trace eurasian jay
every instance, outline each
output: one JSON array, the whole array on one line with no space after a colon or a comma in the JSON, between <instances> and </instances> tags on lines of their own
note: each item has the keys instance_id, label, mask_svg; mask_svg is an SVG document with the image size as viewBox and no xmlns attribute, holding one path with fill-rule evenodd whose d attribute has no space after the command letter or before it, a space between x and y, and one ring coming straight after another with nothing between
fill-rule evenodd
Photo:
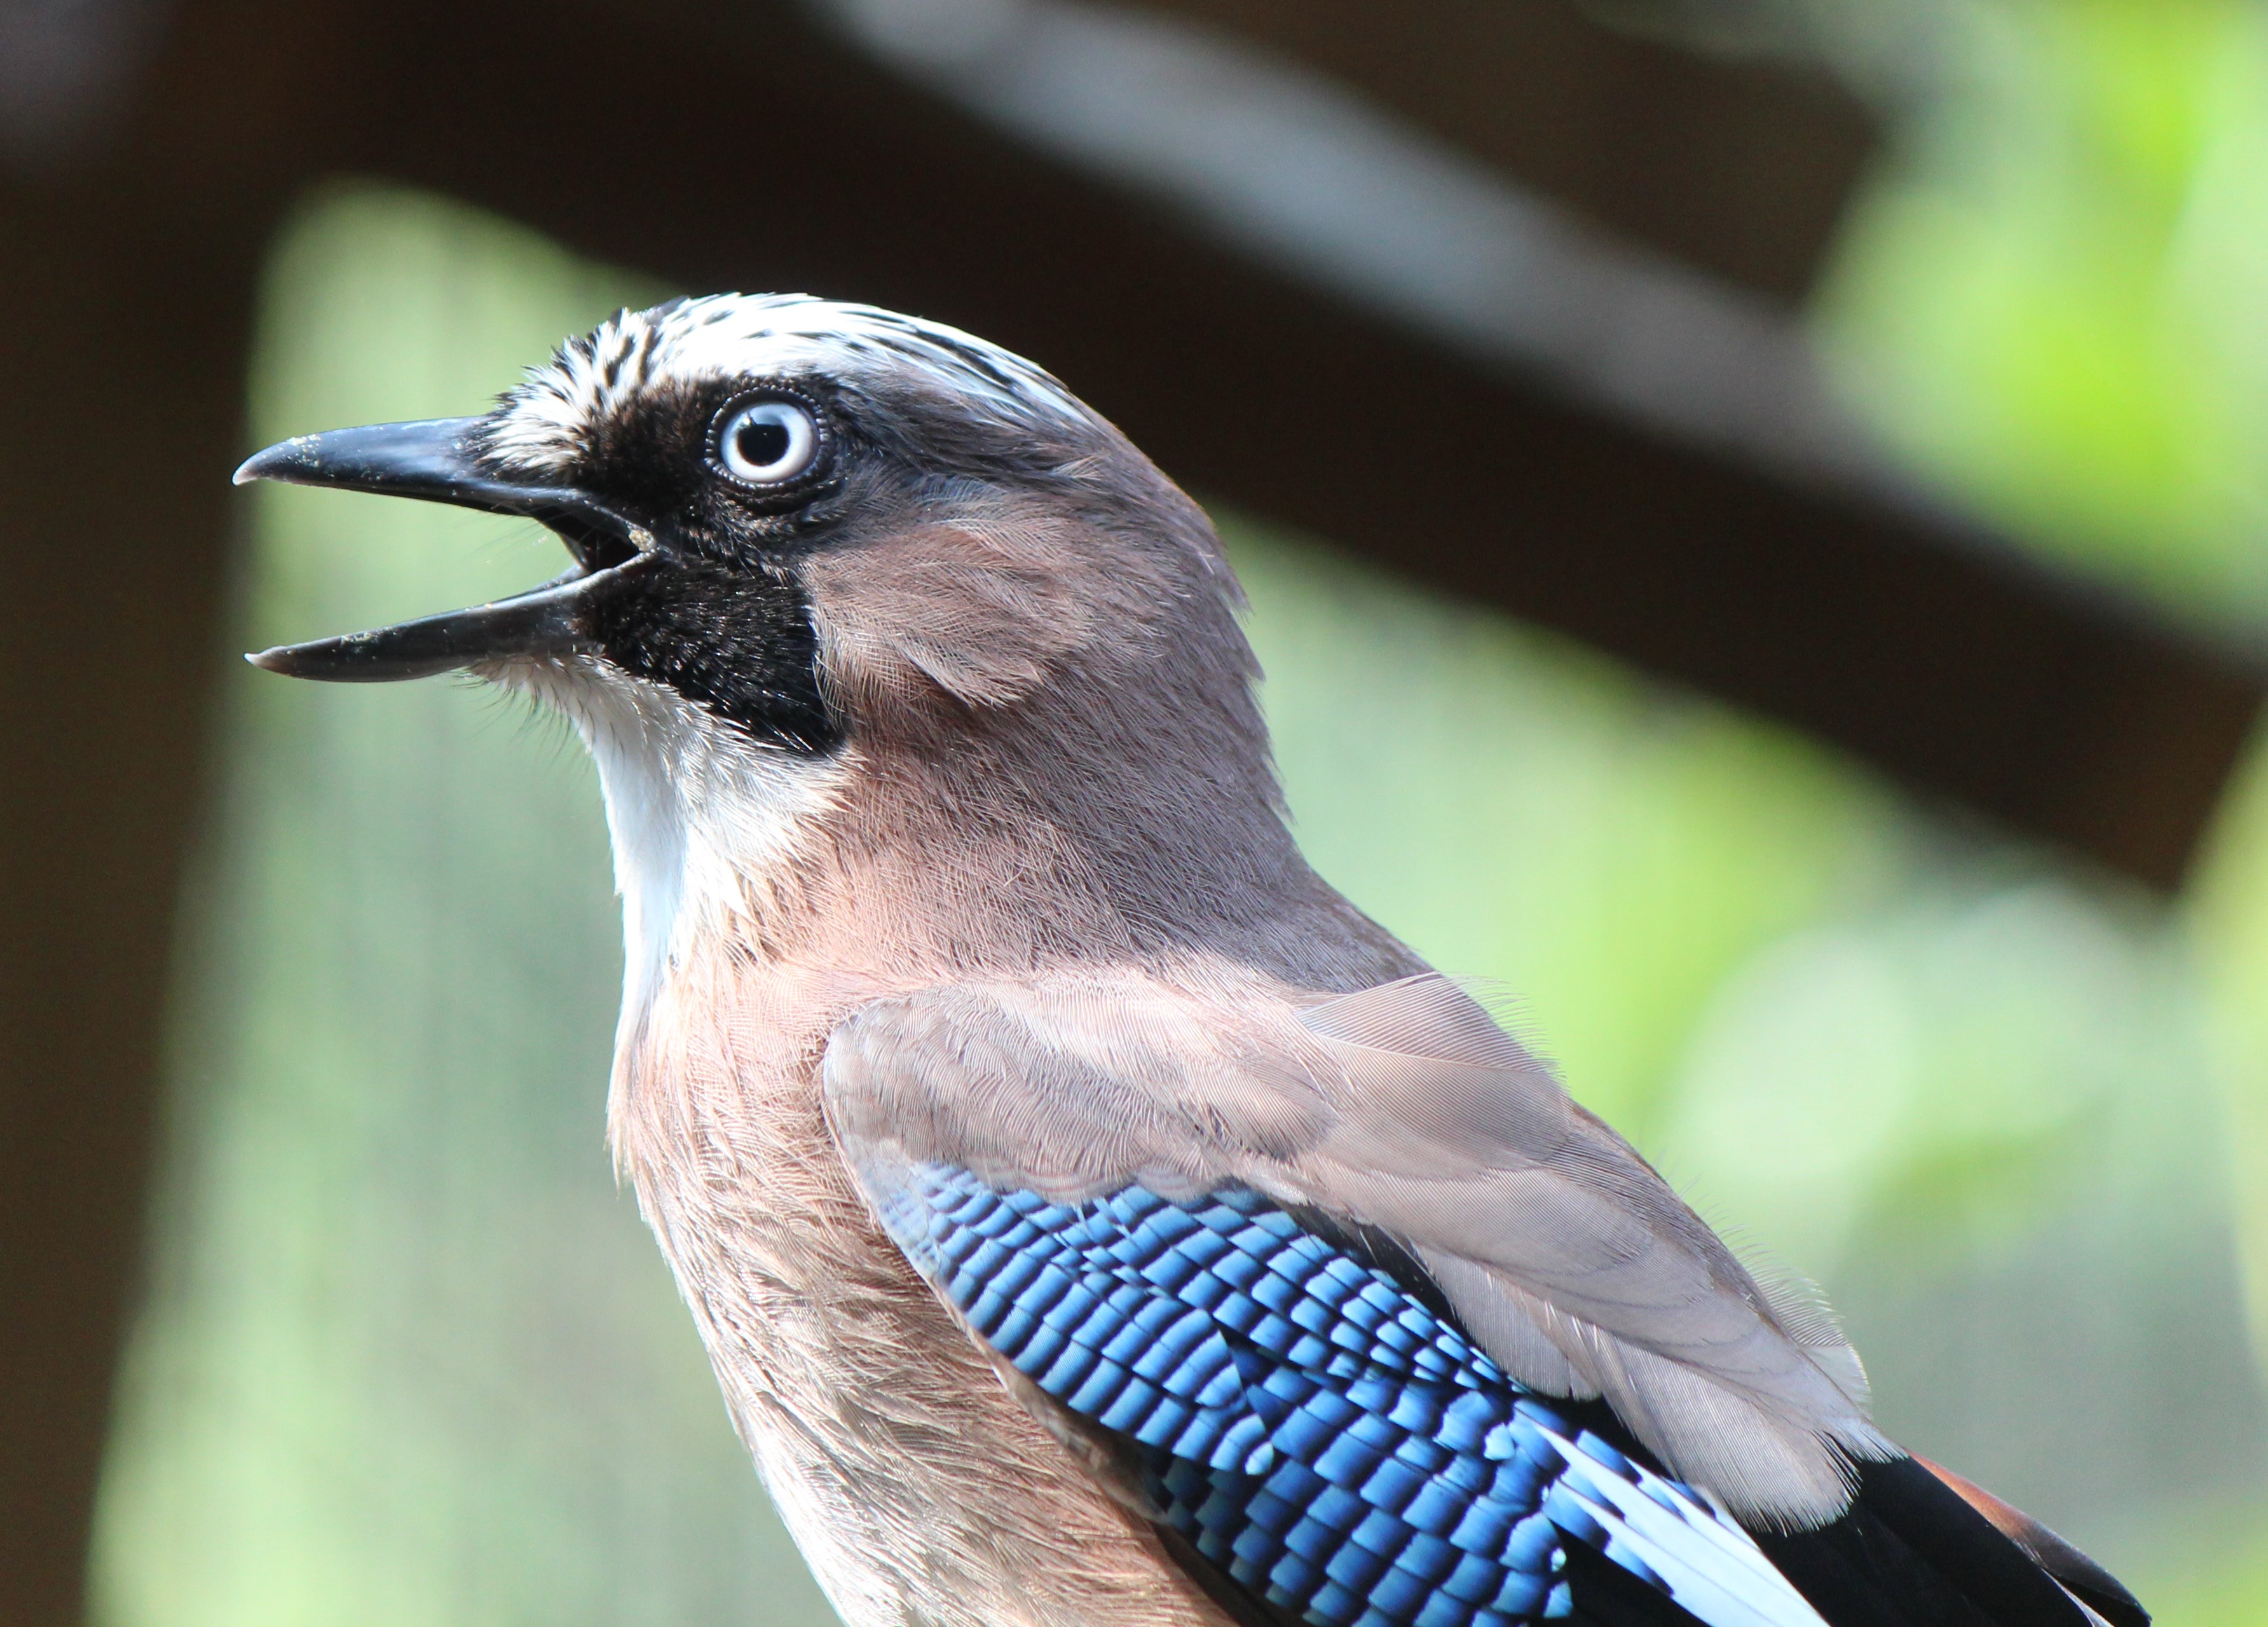
<instances>
[{"instance_id":1,"label":"eurasian jay","mask_svg":"<svg viewBox=\"0 0 2268 1627\"><path fill-rule=\"evenodd\" d=\"M808 298L718 296L615 315L476 417L335 431L270 447L238 474L530 515L559 534L573 563L555 582L497 603L251 658L302 678L388 681L462 668L563 712L598 762L626 920L626 983L608 1104L609 1139L690 1305L740 1433L816 1575L850 1627L1492 1627L1516 1623L2138 1627L2148 1618L2119 1584L2045 1528L1877 1432L1859 1360L1820 1307L1759 1282L1656 1173L1476 1003L1314 874L1287 832L1232 574L1204 513L1110 425L1031 363L942 324Z\"/></svg>"}]
</instances>

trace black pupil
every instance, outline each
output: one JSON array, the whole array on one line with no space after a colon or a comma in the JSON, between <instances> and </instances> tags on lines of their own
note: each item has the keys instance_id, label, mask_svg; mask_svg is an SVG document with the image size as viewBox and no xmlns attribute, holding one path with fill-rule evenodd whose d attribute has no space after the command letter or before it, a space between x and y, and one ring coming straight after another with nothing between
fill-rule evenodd
<instances>
[{"instance_id":1,"label":"black pupil","mask_svg":"<svg viewBox=\"0 0 2268 1627\"><path fill-rule=\"evenodd\" d=\"M744 423L736 434L736 449L741 460L752 467L763 467L777 462L785 456L790 447L791 437L787 426L776 421L753 420Z\"/></svg>"}]
</instances>

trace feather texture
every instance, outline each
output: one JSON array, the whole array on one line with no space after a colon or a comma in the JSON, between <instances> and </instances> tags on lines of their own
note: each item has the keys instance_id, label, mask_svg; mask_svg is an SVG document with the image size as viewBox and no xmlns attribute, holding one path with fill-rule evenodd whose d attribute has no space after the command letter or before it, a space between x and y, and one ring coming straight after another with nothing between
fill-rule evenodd
<instances>
[{"instance_id":1,"label":"feather texture","mask_svg":"<svg viewBox=\"0 0 2268 1627\"><path fill-rule=\"evenodd\" d=\"M891 1233L985 1342L1043 1394L1079 1417L1136 1445L1149 1508L1203 1557L1270 1604L1320 1627L1483 1627L1578 1617L1581 1601L1565 1572L1566 1545L1580 1541L1712 1627L1820 1627L1820 1619L1727 1515L1512 1384L1496 1364L1382 1271L1365 1265L1248 1189L1175 1204L1137 1186L1073 1208L989 1188L965 1171L933 1164L869 1173L868 1186Z\"/></svg>"},{"instance_id":2,"label":"feather texture","mask_svg":"<svg viewBox=\"0 0 2268 1627\"><path fill-rule=\"evenodd\" d=\"M1410 1248L1482 1350L1513 1379L1537 1395L1603 1398L1671 1472L1710 1489L1743 1518L1792 1528L1825 1524L1847 1506L1850 1460L1891 1453L1867 1421L1848 1346L1782 1325L1767 1295L1713 1234L1622 1140L1585 1112L1455 983L1426 975L1329 1001L1248 986L1201 996L1148 978L1082 979L1021 985L960 985L868 1005L836 1032L824 1067L836 1129L861 1172L936 1162L967 1170L993 1187L1075 1204L1138 1184L1163 1196L1193 1198L1230 1183L1388 1233Z\"/></svg>"},{"instance_id":3,"label":"feather texture","mask_svg":"<svg viewBox=\"0 0 2268 1627\"><path fill-rule=\"evenodd\" d=\"M2014 1512L1987 1506L1886 1444L1867 1423L1857 1364L1822 1311L1790 1319L1633 1152L1587 1115L1454 983L1429 975L1322 1000L1245 979L1084 976L946 986L867 1003L836 1028L821 1066L830 1125L878 1219L1058 1436L1117 1466L1118 1492L1251 1599L1312 1627L1487 1627L1522 1621L1809 1627L2085 1627L2147 1621L2116 1583Z\"/></svg>"}]
</instances>

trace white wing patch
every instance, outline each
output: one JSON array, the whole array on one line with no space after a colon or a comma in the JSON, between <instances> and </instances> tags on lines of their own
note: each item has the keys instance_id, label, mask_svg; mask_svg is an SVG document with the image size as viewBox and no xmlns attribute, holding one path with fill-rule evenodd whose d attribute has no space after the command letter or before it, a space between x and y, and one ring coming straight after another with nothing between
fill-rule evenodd
<instances>
[{"instance_id":1,"label":"white wing patch","mask_svg":"<svg viewBox=\"0 0 2268 1627\"><path fill-rule=\"evenodd\" d=\"M1548 1513L1562 1498L1602 1528L1608 1556L1631 1569L1632 1559L1652 1574L1676 1602L1712 1627L1826 1627L1824 1621L1726 1512L1695 1501L1683 1487L1636 1463L1609 1464L1592 1455L1581 1445L1545 1430L1542 1432L1568 1465L1545 1506Z\"/></svg>"}]
</instances>

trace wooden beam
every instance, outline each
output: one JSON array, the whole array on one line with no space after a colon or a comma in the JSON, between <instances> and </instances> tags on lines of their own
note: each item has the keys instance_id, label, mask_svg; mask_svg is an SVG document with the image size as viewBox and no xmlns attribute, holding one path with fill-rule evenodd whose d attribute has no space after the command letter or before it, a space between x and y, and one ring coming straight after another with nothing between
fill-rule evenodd
<instances>
[{"instance_id":1,"label":"wooden beam","mask_svg":"<svg viewBox=\"0 0 2268 1627\"><path fill-rule=\"evenodd\" d=\"M1852 191L1876 148L1879 132L1870 111L1823 72L1784 61L1713 55L1615 30L1564 0L1149 0L1151 8L1220 29L1329 75L1474 157L1637 242L1764 294L1800 300L1813 286Z\"/></svg>"},{"instance_id":2,"label":"wooden beam","mask_svg":"<svg viewBox=\"0 0 2268 1627\"><path fill-rule=\"evenodd\" d=\"M159 1102L161 1027L174 960L174 909L191 834L202 808L213 676L223 656L221 610L239 506L226 476L244 442L244 398L256 284L276 214L307 173L285 136L304 119L302 45L347 38L318 6L188 4L122 123L85 144L48 155L34 173L0 173L0 305L9 314L9 385L0 400L0 1620L14 1627L75 1627L81 1618L86 1537L107 1429L116 1356L138 1275Z\"/></svg>"},{"instance_id":3,"label":"wooden beam","mask_svg":"<svg viewBox=\"0 0 2268 1627\"><path fill-rule=\"evenodd\" d=\"M9 388L0 393L0 1622L59 1627L78 1620L83 1548L108 1417L113 1359L140 1255L176 893L200 792L226 539L235 512L222 472L238 448L256 245L174 237L107 188L0 188L0 307L10 313Z\"/></svg>"}]
</instances>

